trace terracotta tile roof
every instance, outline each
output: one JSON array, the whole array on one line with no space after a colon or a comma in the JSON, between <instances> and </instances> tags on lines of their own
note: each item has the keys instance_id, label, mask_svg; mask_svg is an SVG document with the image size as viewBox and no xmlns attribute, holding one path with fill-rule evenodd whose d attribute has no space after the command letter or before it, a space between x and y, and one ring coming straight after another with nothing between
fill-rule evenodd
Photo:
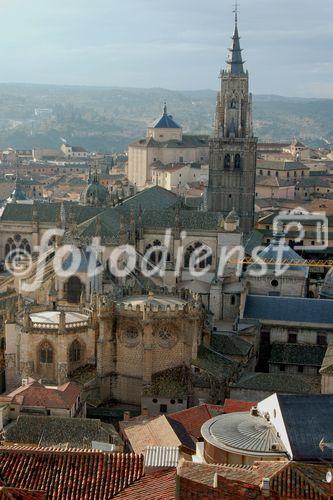
<instances>
[{"instance_id":1,"label":"terracotta tile roof","mask_svg":"<svg viewBox=\"0 0 333 500\"><path fill-rule=\"evenodd\" d=\"M80 499L91 500L102 500L112 498L128 486L132 484L143 476L143 457L133 454L113 454L89 451L64 451L23 447L16 449L12 447L2 446L0 450L0 465L2 481L12 487L46 492L46 498L74 500Z\"/></svg>"},{"instance_id":2,"label":"terracotta tile roof","mask_svg":"<svg viewBox=\"0 0 333 500\"><path fill-rule=\"evenodd\" d=\"M225 399L223 409L225 414L226 413L243 412L250 411L253 406L256 406L257 402L253 402L243 401L239 400Z\"/></svg>"},{"instance_id":3,"label":"terracotta tile roof","mask_svg":"<svg viewBox=\"0 0 333 500\"><path fill-rule=\"evenodd\" d=\"M145 423L128 427L123 430L124 435L129 442L133 451L139 454L143 453L147 446L173 446L177 447L182 445L195 450L195 446L187 432L181 423L163 415Z\"/></svg>"},{"instance_id":4,"label":"terracotta tile roof","mask_svg":"<svg viewBox=\"0 0 333 500\"><path fill-rule=\"evenodd\" d=\"M222 413L223 407L221 406L203 404L199 406L193 407L179 412L173 413L168 415L170 419L176 420L182 424L188 433L196 439L201 439L201 428L204 423L211 418L216 415L216 412Z\"/></svg>"},{"instance_id":5,"label":"terracotta tile roof","mask_svg":"<svg viewBox=\"0 0 333 500\"><path fill-rule=\"evenodd\" d=\"M159 418L156 416L148 416L140 415L136 417L132 417L128 420L123 420L119 422L119 432L122 436L126 434L124 432L126 428L144 424L156 418Z\"/></svg>"},{"instance_id":6,"label":"terracotta tile roof","mask_svg":"<svg viewBox=\"0 0 333 500\"><path fill-rule=\"evenodd\" d=\"M176 473L175 469L161 469L161 470L148 474L119 494L116 498L130 500L137 500L141 499L146 500L175 500L176 477Z\"/></svg>"},{"instance_id":7,"label":"terracotta tile roof","mask_svg":"<svg viewBox=\"0 0 333 500\"><path fill-rule=\"evenodd\" d=\"M50 387L46 386L36 381L34 381L26 385L23 385L4 396L0 396L0 402L9 402L25 406L51 408L70 409L75 403L81 392L80 387L76 384L72 382L69 382L58 387Z\"/></svg>"},{"instance_id":8,"label":"terracotta tile roof","mask_svg":"<svg viewBox=\"0 0 333 500\"><path fill-rule=\"evenodd\" d=\"M288 498L292 499L299 498L315 498L319 500L324 500L332 498L330 495L330 485L325 482L325 478L328 468L326 464L312 464L296 462L267 462L269 461L256 462L251 466L228 465L200 464L182 460L179 466L177 473L179 477L198 485L198 489L202 491L202 485L209 490L214 487L214 479L216 472L218 476L218 484L223 480L224 491L228 490L228 484L231 487L243 482L246 486L261 487L264 478L269 478L270 498ZM192 486L192 491L196 487Z\"/></svg>"},{"instance_id":9,"label":"terracotta tile roof","mask_svg":"<svg viewBox=\"0 0 333 500\"><path fill-rule=\"evenodd\" d=\"M44 492L39 492L23 489L14 488L5 486L0 486L0 500L46 500L46 496Z\"/></svg>"},{"instance_id":10,"label":"terracotta tile roof","mask_svg":"<svg viewBox=\"0 0 333 500\"><path fill-rule=\"evenodd\" d=\"M220 476L231 481L239 481L257 486L261 484L263 477L269 477L286 466L286 462L270 462L266 461L261 463L257 462L252 466L230 465L201 464L183 460L178 469L178 475L192 481L200 483L212 488L214 484L214 477L216 473Z\"/></svg>"}]
</instances>

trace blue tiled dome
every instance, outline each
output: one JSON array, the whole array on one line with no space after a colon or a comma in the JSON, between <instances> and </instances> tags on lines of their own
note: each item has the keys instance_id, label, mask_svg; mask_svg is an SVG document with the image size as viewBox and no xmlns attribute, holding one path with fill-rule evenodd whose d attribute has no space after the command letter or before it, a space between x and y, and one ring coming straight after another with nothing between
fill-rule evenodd
<instances>
[{"instance_id":1,"label":"blue tiled dome","mask_svg":"<svg viewBox=\"0 0 333 500\"><path fill-rule=\"evenodd\" d=\"M167 107L165 103L163 111L163 115L159 118L153 123L153 128L164 128L179 129L182 127L179 125L174 121L172 116L167 114Z\"/></svg>"},{"instance_id":2,"label":"blue tiled dome","mask_svg":"<svg viewBox=\"0 0 333 500\"><path fill-rule=\"evenodd\" d=\"M302 271L306 274L308 274L308 267L305 265L306 261L300 256L285 242L282 248L282 253L280 246L280 239L281 235L277 235L273 241L261 252L258 255L259 258L267 262L267 261L272 262L267 265L268 269L272 269L276 268L274 263L279 261L281 258L281 266L285 263L289 263L291 271ZM249 265L248 270L253 269L253 270L257 269L261 266L256 263Z\"/></svg>"}]
</instances>

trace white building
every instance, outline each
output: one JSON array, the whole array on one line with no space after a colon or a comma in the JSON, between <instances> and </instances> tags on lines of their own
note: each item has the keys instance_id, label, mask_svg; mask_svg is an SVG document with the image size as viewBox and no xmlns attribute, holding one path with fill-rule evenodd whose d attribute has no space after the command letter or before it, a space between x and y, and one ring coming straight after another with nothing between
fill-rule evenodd
<instances>
[{"instance_id":1,"label":"white building","mask_svg":"<svg viewBox=\"0 0 333 500\"><path fill-rule=\"evenodd\" d=\"M139 190L144 188L152 183L152 172L154 164L158 162L163 165L178 164L188 164L192 163L207 164L209 151L208 136L185 135L181 126L176 123L171 115L168 114L166 105L165 104L162 116L156 120L152 126L148 127L147 131L146 138L142 139L130 144L128 150L128 159L127 176L130 182L134 184Z\"/></svg>"}]
</instances>

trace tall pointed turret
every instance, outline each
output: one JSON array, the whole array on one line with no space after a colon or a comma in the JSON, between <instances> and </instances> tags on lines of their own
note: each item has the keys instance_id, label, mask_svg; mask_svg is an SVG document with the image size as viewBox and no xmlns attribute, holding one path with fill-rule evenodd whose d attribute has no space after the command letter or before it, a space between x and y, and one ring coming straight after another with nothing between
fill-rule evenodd
<instances>
[{"instance_id":1,"label":"tall pointed turret","mask_svg":"<svg viewBox=\"0 0 333 500\"><path fill-rule=\"evenodd\" d=\"M231 47L229 49L229 56L227 62L227 71L233 75L237 75L244 74L244 62L242 58L242 50L240 46L240 39L238 31L238 5L236 2L235 9L235 23L234 34L233 34Z\"/></svg>"},{"instance_id":2,"label":"tall pointed turret","mask_svg":"<svg viewBox=\"0 0 333 500\"><path fill-rule=\"evenodd\" d=\"M257 139L253 137L252 110L252 97L249 91L249 74L244 69L244 63L240 46L240 39L238 31L238 3L235 7L235 24L234 33L227 63L227 68L220 73L221 87L217 97L215 125L215 138L210 142L209 183L207 193L207 206L210 211L220 212L225 217L235 208L240 218L240 227L246 234L252 230L254 222L254 207Z\"/></svg>"}]
</instances>

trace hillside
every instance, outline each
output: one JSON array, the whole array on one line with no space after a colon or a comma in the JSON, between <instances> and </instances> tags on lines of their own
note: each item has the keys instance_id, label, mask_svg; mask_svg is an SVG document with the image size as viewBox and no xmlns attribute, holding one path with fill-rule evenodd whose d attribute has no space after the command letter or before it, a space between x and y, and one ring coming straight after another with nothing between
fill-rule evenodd
<instances>
[{"instance_id":1,"label":"hillside","mask_svg":"<svg viewBox=\"0 0 333 500\"><path fill-rule=\"evenodd\" d=\"M79 144L91 150L112 151L123 150L132 139L142 136L145 132L146 126L160 114L163 102L167 100L169 112L174 114L175 119L182 124L186 132L197 133L211 133L216 97L216 92L211 90L193 91L173 91L156 88L152 89L85 87L15 84L0 84L0 148L11 146L17 148L46 147L58 147L62 136L74 144ZM315 146L323 145L322 137L333 143L333 99L310 99L288 98L276 96L254 96L255 131L260 140L285 140L296 136Z\"/></svg>"}]
</instances>

